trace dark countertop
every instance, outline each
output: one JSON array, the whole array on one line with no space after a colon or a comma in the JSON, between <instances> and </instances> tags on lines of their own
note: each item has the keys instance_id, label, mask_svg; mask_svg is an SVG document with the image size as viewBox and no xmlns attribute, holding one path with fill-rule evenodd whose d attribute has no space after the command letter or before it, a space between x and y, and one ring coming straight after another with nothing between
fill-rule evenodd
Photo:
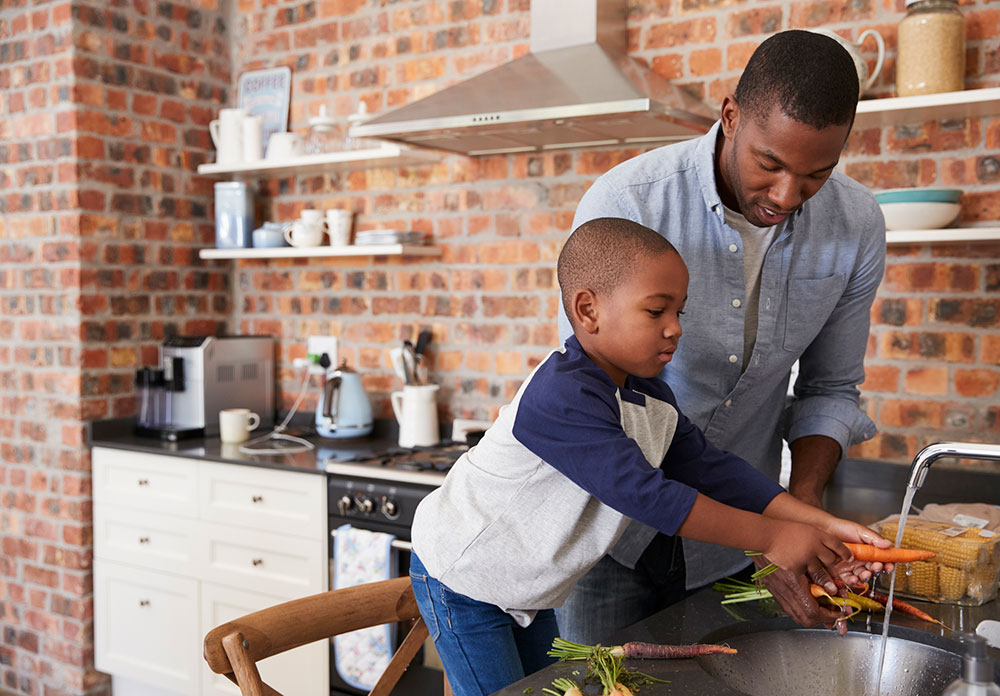
<instances>
[{"instance_id":1,"label":"dark countertop","mask_svg":"<svg viewBox=\"0 0 1000 696\"><path fill-rule=\"evenodd\" d=\"M371 459L382 452L399 450L396 439L397 433L391 425L377 422L375 431L371 437L337 440L318 437L305 426L288 430L289 434L299 435L316 446L310 451L279 454L259 454L242 452L238 444L224 443L217 437L194 438L170 441L136 435L133 431L134 422L130 418L91 422L88 443L91 447L103 447L236 464L325 475L327 460L352 461ZM271 440L267 446L274 447L276 441ZM251 440L260 435L251 432Z\"/></svg>"}]
</instances>

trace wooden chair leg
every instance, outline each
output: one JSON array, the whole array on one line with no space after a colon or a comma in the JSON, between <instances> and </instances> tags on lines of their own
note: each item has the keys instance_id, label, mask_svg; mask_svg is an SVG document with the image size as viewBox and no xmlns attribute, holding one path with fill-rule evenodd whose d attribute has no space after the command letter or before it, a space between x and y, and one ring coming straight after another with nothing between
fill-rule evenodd
<instances>
[{"instance_id":1,"label":"wooden chair leg","mask_svg":"<svg viewBox=\"0 0 1000 696\"><path fill-rule=\"evenodd\" d=\"M238 632L227 634L221 641L227 656L233 668L235 679L242 692L243 696L282 696L262 682L256 663L250 658L244 645L244 636Z\"/></svg>"},{"instance_id":2,"label":"wooden chair leg","mask_svg":"<svg viewBox=\"0 0 1000 696\"><path fill-rule=\"evenodd\" d=\"M427 627L422 618L417 618L413 625L368 696L388 696L396 685L398 681L411 662L429 634Z\"/></svg>"}]
</instances>

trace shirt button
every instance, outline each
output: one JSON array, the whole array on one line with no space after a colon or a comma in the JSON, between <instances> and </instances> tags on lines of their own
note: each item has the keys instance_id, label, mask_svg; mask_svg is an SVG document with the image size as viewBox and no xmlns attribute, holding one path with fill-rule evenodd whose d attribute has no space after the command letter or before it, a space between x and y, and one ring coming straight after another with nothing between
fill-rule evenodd
<instances>
[{"instance_id":1,"label":"shirt button","mask_svg":"<svg viewBox=\"0 0 1000 696\"><path fill-rule=\"evenodd\" d=\"M732 401L731 399L727 399L724 404L726 407L730 407L732 405Z\"/></svg>"},{"instance_id":2,"label":"shirt button","mask_svg":"<svg viewBox=\"0 0 1000 696\"><path fill-rule=\"evenodd\" d=\"M738 298L732 300L732 306L736 308L738 308L741 306L741 302Z\"/></svg>"},{"instance_id":3,"label":"shirt button","mask_svg":"<svg viewBox=\"0 0 1000 696\"><path fill-rule=\"evenodd\" d=\"M729 250L734 253L738 251L738 247L736 244L732 244L729 246Z\"/></svg>"},{"instance_id":4,"label":"shirt button","mask_svg":"<svg viewBox=\"0 0 1000 696\"><path fill-rule=\"evenodd\" d=\"M734 363L737 362L738 359L736 355L730 355L729 357L729 361L730 363Z\"/></svg>"}]
</instances>

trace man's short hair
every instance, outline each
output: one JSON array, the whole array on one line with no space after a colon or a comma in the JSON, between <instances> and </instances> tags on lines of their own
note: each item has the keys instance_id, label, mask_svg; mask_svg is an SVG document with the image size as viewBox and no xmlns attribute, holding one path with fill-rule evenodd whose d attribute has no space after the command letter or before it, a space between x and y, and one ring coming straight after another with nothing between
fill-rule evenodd
<instances>
[{"instance_id":1,"label":"man's short hair","mask_svg":"<svg viewBox=\"0 0 1000 696\"><path fill-rule=\"evenodd\" d=\"M600 296L606 296L614 292L632 272L638 260L669 252L678 253L675 247L660 234L642 225L627 219L606 217L593 219L582 224L573 231L562 248L557 263L557 277L560 287L563 306L567 316L573 325L571 306L573 297L580 289L588 289Z\"/></svg>"},{"instance_id":2,"label":"man's short hair","mask_svg":"<svg viewBox=\"0 0 1000 696\"><path fill-rule=\"evenodd\" d=\"M790 118L818 130L831 126L852 125L859 95L859 84L856 66L847 50L835 40L827 36L804 30L789 30L772 35L755 50L739 80L735 94L735 99L741 111L760 121L769 117L775 105Z\"/></svg>"}]
</instances>

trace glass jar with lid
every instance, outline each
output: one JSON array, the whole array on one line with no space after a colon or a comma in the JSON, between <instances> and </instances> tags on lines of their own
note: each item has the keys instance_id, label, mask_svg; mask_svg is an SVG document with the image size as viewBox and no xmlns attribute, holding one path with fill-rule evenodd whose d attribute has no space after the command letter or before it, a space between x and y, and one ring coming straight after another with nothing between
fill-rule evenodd
<instances>
[{"instance_id":1,"label":"glass jar with lid","mask_svg":"<svg viewBox=\"0 0 1000 696\"><path fill-rule=\"evenodd\" d=\"M337 132L337 122L333 117L328 115L326 105L320 105L320 111L318 115L313 117L308 120L310 128L305 147L306 154L321 154L336 151L339 147L340 143Z\"/></svg>"},{"instance_id":2,"label":"glass jar with lid","mask_svg":"<svg viewBox=\"0 0 1000 696\"><path fill-rule=\"evenodd\" d=\"M964 86L965 60L965 37L964 18L955 0L906 0L907 13L898 26L898 54L896 64L896 94L900 97L962 90Z\"/></svg>"},{"instance_id":3,"label":"glass jar with lid","mask_svg":"<svg viewBox=\"0 0 1000 696\"><path fill-rule=\"evenodd\" d=\"M352 136L350 130L355 126L364 123L369 117L366 102L359 102L358 110L354 113L348 116L348 130L344 145L344 150L358 150L378 147L378 143L369 139Z\"/></svg>"}]
</instances>

